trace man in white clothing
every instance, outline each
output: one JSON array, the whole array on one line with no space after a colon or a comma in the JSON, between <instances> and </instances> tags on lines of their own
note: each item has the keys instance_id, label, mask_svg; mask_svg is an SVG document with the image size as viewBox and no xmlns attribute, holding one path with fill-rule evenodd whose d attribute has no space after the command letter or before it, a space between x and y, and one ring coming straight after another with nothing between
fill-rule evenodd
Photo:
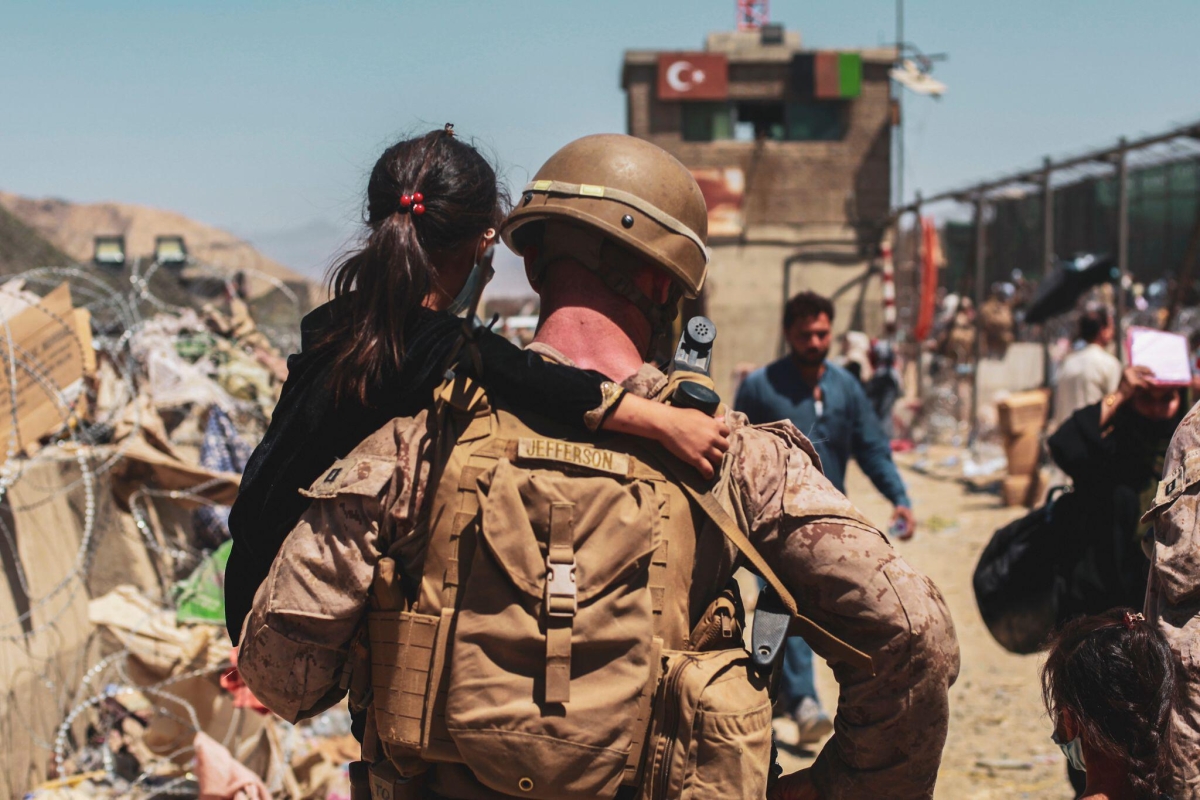
<instances>
[{"instance_id":1,"label":"man in white clothing","mask_svg":"<svg viewBox=\"0 0 1200 800\"><path fill-rule=\"evenodd\" d=\"M1095 403L1115 391L1120 381L1122 370L1119 360L1107 351L1116 330L1108 308L1101 307L1084 313L1080 321L1080 337L1087 345L1065 356L1059 371L1059 378L1054 397L1054 416L1049 430L1055 430L1078 409Z\"/></svg>"}]
</instances>

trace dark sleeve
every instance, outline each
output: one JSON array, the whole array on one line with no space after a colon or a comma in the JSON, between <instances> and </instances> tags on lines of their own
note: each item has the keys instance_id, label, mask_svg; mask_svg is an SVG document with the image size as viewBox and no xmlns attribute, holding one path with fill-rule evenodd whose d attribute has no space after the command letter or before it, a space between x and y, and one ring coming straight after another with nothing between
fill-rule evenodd
<instances>
[{"instance_id":1,"label":"dark sleeve","mask_svg":"<svg viewBox=\"0 0 1200 800\"><path fill-rule=\"evenodd\" d=\"M1113 452L1110 441L1103 436L1100 426L1101 401L1079 409L1062 423L1047 442L1052 458L1059 467L1077 483L1092 483L1107 473Z\"/></svg>"},{"instance_id":2,"label":"dark sleeve","mask_svg":"<svg viewBox=\"0 0 1200 800\"><path fill-rule=\"evenodd\" d=\"M853 426L852 450L859 466L881 493L895 506L912 507L906 488L893 460L890 443L861 385L854 381L847 386L853 408Z\"/></svg>"},{"instance_id":3,"label":"dark sleeve","mask_svg":"<svg viewBox=\"0 0 1200 800\"><path fill-rule=\"evenodd\" d=\"M585 428L584 414L600 407L603 401L601 385L610 379L598 372L573 368L549 362L534 352L521 349L500 335L488 331L481 334L479 342L482 384L515 405L572 427Z\"/></svg>"},{"instance_id":4,"label":"dark sleeve","mask_svg":"<svg viewBox=\"0 0 1200 800\"><path fill-rule=\"evenodd\" d=\"M597 372L577 369L549 362L534 352L524 350L499 335L483 329L478 337L480 381L490 391L495 392L514 405L572 427L585 428L584 414L599 407L603 400L601 385L609 379ZM432 393L443 379L444 371L462 334L462 321L449 313L422 310L420 328L413 331L405 357L404 370L393 379L394 390L390 393L393 416L410 416L429 404ZM458 367L474 375L475 361L464 348L457 356Z\"/></svg>"}]
</instances>

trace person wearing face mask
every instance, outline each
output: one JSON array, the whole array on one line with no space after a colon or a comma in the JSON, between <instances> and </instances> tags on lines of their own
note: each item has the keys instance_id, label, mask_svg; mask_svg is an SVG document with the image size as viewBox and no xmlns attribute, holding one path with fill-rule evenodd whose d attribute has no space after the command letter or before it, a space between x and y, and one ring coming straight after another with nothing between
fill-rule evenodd
<instances>
[{"instance_id":1,"label":"person wearing face mask","mask_svg":"<svg viewBox=\"0 0 1200 800\"><path fill-rule=\"evenodd\" d=\"M1095 616L1079 618L1066 624L1053 636L1041 675L1043 701L1054 724L1053 741L1060 746L1072 769L1085 776L1078 797L1088 800L1165 800L1171 750L1166 741L1168 724L1175 704L1179 668L1167 640L1159 628L1131 609L1117 608Z\"/></svg>"},{"instance_id":2,"label":"person wearing face mask","mask_svg":"<svg viewBox=\"0 0 1200 800\"><path fill-rule=\"evenodd\" d=\"M1124 370L1118 389L1098 402L1077 410L1047 441L1055 463L1073 480L1075 491L1066 498L1074 523L1067 532L1066 551L1071 554L1066 596L1060 600L1059 619L1101 612L1116 606L1140 607L1144 600L1150 564L1143 543L1152 528L1139 520L1152 505L1162 473L1168 445L1186 409L1179 387L1155 384L1152 372L1144 366L1130 366Z\"/></svg>"},{"instance_id":3,"label":"person wearing face mask","mask_svg":"<svg viewBox=\"0 0 1200 800\"><path fill-rule=\"evenodd\" d=\"M391 418L413 415L429 406L464 333L461 317L492 275L483 257L507 211L507 199L489 162L447 126L397 143L385 150L370 173L365 204L367 233L364 244L335 267L330 281L333 299L307 315L301 323L302 351L288 358L288 376L266 434L249 461L228 523L234 542L225 577L226 620L232 642L239 641L243 622L284 540L311 502L302 494L330 465ZM475 331L479 361L463 358L457 366L510 402L575 428L626 433L654 439L708 479L727 448L725 423L696 410L677 409L629 394L602 374L550 363L485 329Z\"/></svg>"}]
</instances>

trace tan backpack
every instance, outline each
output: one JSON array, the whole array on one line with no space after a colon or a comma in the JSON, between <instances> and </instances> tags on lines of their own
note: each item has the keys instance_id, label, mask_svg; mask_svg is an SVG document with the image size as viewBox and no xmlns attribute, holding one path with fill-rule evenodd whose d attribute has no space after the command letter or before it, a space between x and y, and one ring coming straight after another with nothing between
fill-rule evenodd
<instances>
[{"instance_id":1,"label":"tan backpack","mask_svg":"<svg viewBox=\"0 0 1200 800\"><path fill-rule=\"evenodd\" d=\"M766 678L756 670L742 644L741 601L718 586L691 586L699 531L714 523L795 610L794 601L721 506L678 466L626 436L589 443L540 420L535 428L488 400L468 379L459 378L443 387L438 402L439 427L422 580L411 608L394 608L399 593L389 583L391 564L386 559L377 586L381 609L369 612L372 702L379 739L399 776L419 774L431 762L464 762L481 783L503 795L566 800L614 797L622 785L640 786L640 798L764 798L771 752L771 707ZM870 660L800 616L799 630L828 641L854 663ZM372 780L375 797L402 797L400 781ZM690 624L695 597L705 598L698 624Z\"/></svg>"}]
</instances>

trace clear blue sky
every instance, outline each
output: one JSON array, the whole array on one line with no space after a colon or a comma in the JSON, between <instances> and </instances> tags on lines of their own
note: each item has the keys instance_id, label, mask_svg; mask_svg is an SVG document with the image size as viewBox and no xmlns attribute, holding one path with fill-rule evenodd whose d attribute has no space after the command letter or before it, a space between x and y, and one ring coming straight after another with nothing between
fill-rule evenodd
<instances>
[{"instance_id":1,"label":"clear blue sky","mask_svg":"<svg viewBox=\"0 0 1200 800\"><path fill-rule=\"evenodd\" d=\"M357 220L367 172L382 148L400 135L451 121L493 153L510 185L517 186L559 145L586 133L624 130L624 98L618 83L625 48L698 49L708 31L733 27L734 0L575 0L331 2L45 2L6 0L0 6L0 189L80 201L117 200L169 208L240 233L299 269L318 272ZM915 98L907 102L908 165L906 187L931 192L1073 150L1200 117L1200 2L1111 0L908 0L905 37L927 51L951 54L934 72L951 87L943 101ZM885 44L894 38L894 0L772 0L772 18L800 31L806 46L836 48Z\"/></svg>"}]
</instances>

